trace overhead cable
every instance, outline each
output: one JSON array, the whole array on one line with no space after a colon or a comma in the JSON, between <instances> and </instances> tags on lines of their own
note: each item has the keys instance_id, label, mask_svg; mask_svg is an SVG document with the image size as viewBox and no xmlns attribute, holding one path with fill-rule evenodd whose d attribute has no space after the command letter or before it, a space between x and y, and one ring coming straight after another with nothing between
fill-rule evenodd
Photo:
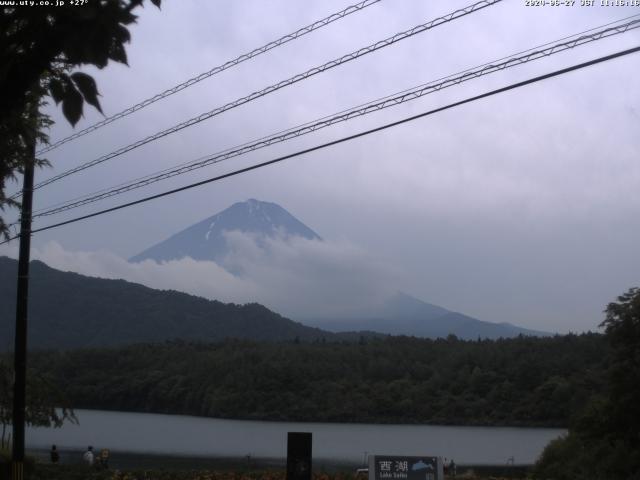
<instances>
[{"instance_id":1,"label":"overhead cable","mask_svg":"<svg viewBox=\"0 0 640 480\"><path fill-rule=\"evenodd\" d=\"M173 87L144 100L122 111L104 119L86 128L43 148L37 151L37 155L51 151L66 143L81 137L115 121L125 117L150 105L160 100L170 96L204 80L246 61L328 25L349 15L360 11L382 0L364 0L297 30L281 37L249 52L239 56L185 81Z\"/></svg>"},{"instance_id":2,"label":"overhead cable","mask_svg":"<svg viewBox=\"0 0 640 480\"><path fill-rule=\"evenodd\" d=\"M195 160L177 167L172 168L126 183L72 200L35 212L33 218L52 215L92 203L204 167L214 164L278 143L316 131L334 124L407 102L441 90L473 79L556 54L570 49L632 30L640 27L640 18L612 27L599 30L587 35L582 35L567 41L553 44L548 43L546 48L535 47L527 51L470 69L382 98L300 126L207 156Z\"/></svg>"},{"instance_id":3,"label":"overhead cable","mask_svg":"<svg viewBox=\"0 0 640 480\"><path fill-rule=\"evenodd\" d=\"M85 215L36 229L31 230L30 234L44 231L84 220L119 210L184 191L271 165L299 156L366 136L456 107L519 88L581 69L635 53L640 52L640 46L632 48L548 73L519 82L478 95L412 116L352 135L328 142L234 171L174 189ZM13 237L0 243L0 245L8 242L18 237Z\"/></svg>"},{"instance_id":4,"label":"overhead cable","mask_svg":"<svg viewBox=\"0 0 640 480\"><path fill-rule=\"evenodd\" d=\"M394 35L386 39L379 41L317 67L312 68L304 72L255 92L249 95L207 112L165 130L152 135L88 162L68 170L36 184L34 190L50 184L68 176L99 164L128 152L146 144L194 125L234 108L259 98L333 68L421 33L495 4L504 0L482 0L471 5ZM17 192L12 199L21 194Z\"/></svg>"}]
</instances>

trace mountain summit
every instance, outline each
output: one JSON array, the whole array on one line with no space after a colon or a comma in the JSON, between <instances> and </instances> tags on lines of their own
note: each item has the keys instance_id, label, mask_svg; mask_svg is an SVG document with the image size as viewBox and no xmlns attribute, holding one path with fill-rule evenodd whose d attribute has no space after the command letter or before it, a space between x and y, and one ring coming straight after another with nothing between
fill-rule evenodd
<instances>
[{"instance_id":1,"label":"mountain summit","mask_svg":"<svg viewBox=\"0 0 640 480\"><path fill-rule=\"evenodd\" d=\"M129 262L139 262L149 259L159 262L179 259L189 257L198 260L220 261L230 250L224 232L237 231L255 235L259 240L274 237L289 237L298 236L308 239L321 239L318 235L283 208L276 204L252 199L245 202L238 202L221 212L189 227L179 232L159 243L130 258Z\"/></svg>"},{"instance_id":2,"label":"mountain summit","mask_svg":"<svg viewBox=\"0 0 640 480\"><path fill-rule=\"evenodd\" d=\"M159 263L188 257L200 261L214 261L232 274L242 276L242 269L228 262L228 255L235 251L227 232L239 232L251 235L259 247L264 248L270 238L286 239L293 237L300 237L311 240L321 240L320 236L277 204L251 199L245 202L236 203L219 213L187 228L159 243L130 258L129 262L139 262L150 259ZM500 324L484 321L428 303L403 293L399 293L386 299L372 297L370 304L348 318L318 318L313 310L308 312L302 323L333 332L365 331L396 335L411 335L436 338L452 334L465 339L511 337L519 335L544 335L544 333L525 329L506 323Z\"/></svg>"}]
</instances>

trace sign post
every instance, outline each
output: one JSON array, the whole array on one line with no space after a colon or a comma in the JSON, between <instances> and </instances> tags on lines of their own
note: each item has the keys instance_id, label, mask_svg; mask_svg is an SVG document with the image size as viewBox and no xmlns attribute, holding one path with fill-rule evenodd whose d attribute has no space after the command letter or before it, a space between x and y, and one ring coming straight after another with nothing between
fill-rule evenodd
<instances>
[{"instance_id":1,"label":"sign post","mask_svg":"<svg viewBox=\"0 0 640 480\"><path fill-rule=\"evenodd\" d=\"M17 288L15 337L14 358L14 384L12 425L13 431L12 458L11 469L12 480L23 480L24 476L26 400L27 329L27 318L30 250L35 153L35 138L28 139L32 158L26 160L24 167L24 174L21 211L21 226L19 242L19 254Z\"/></svg>"}]
</instances>

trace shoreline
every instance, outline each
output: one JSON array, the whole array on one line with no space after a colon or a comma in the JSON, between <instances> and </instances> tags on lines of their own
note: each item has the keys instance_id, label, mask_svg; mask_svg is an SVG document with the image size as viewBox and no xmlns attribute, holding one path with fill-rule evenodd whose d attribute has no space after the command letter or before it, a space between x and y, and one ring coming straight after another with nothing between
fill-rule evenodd
<instances>
[{"instance_id":1,"label":"shoreline","mask_svg":"<svg viewBox=\"0 0 640 480\"><path fill-rule=\"evenodd\" d=\"M552 423L544 424L537 424L533 425L524 423L519 424L515 423L506 424L500 423L470 423L442 422L438 423L424 422L378 421L359 421L355 420L347 422L341 421L291 419L261 418L248 418L240 416L236 417L223 417L209 416L186 413L174 413L137 410L121 410L109 408L89 407L73 407L72 410L78 411L126 413L141 415L163 415L167 416L240 422L247 422L271 424L284 423L299 423L325 425L362 425L385 426L418 426L441 427L471 428L518 429L547 430L567 430L568 426L557 425Z\"/></svg>"},{"instance_id":2,"label":"shoreline","mask_svg":"<svg viewBox=\"0 0 640 480\"><path fill-rule=\"evenodd\" d=\"M197 470L231 471L284 470L286 466L286 458L250 457L222 457L173 454L142 453L110 450L109 465L109 470L161 470L174 471ZM334 459L314 458L312 462L313 470L319 472L334 473L341 472L354 473L359 468L368 468L360 462L350 462L346 460ZM502 470L510 472L529 471L534 464L469 464L461 463L456 466L461 471L468 470L493 472ZM82 459L83 449L59 449L60 465L72 466L83 465ZM27 449L27 455L32 456L40 464L50 464L49 451L44 449Z\"/></svg>"},{"instance_id":3,"label":"shoreline","mask_svg":"<svg viewBox=\"0 0 640 480\"><path fill-rule=\"evenodd\" d=\"M174 454L144 453L125 451L121 451L110 449L109 466L110 470L155 469L180 470L251 470L282 469L286 468L286 458L257 457L247 456L242 457L216 456L203 456L183 454ZM362 464L336 459L313 459L314 469L325 471L342 471L362 468ZM60 465L82 465L83 449L68 449L59 447ZM27 449L27 453L43 464L49 464L49 450L37 448L33 449ZM98 454L99 450L93 452Z\"/></svg>"}]
</instances>

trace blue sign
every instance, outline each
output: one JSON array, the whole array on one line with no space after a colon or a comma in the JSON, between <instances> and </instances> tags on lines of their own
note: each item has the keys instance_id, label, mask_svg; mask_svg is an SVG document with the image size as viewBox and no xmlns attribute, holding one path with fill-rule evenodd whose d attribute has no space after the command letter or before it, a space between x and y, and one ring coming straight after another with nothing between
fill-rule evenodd
<instances>
[{"instance_id":1,"label":"blue sign","mask_svg":"<svg viewBox=\"0 0 640 480\"><path fill-rule=\"evenodd\" d=\"M444 480L443 465L441 457L427 456L420 457L416 456L399 456L373 455L369 457L369 480Z\"/></svg>"}]
</instances>

